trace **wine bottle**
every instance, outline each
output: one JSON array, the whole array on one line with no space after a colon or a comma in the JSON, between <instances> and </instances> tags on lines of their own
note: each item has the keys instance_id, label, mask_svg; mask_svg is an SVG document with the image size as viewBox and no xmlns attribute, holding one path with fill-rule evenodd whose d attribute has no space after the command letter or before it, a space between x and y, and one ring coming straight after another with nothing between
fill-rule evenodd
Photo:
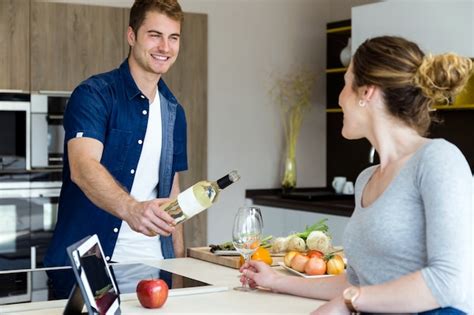
<instances>
[{"instance_id":1,"label":"wine bottle","mask_svg":"<svg viewBox=\"0 0 474 315\"><path fill-rule=\"evenodd\" d=\"M225 176L214 182L206 181L200 181L179 194L176 199L169 203L164 210L174 218L177 223L183 222L211 206L217 201L217 198L221 190L240 179L240 177L236 171L233 171Z\"/></svg>"}]
</instances>

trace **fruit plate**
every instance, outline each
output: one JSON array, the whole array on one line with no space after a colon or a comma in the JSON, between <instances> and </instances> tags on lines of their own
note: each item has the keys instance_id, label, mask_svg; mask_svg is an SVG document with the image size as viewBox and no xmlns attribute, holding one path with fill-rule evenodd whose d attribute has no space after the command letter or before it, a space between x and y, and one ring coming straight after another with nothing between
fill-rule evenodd
<instances>
[{"instance_id":1,"label":"fruit plate","mask_svg":"<svg viewBox=\"0 0 474 315\"><path fill-rule=\"evenodd\" d=\"M218 256L239 256L240 254L235 250L217 250L212 253ZM285 255L285 253L271 253L271 256L274 257L284 257Z\"/></svg>"},{"instance_id":2,"label":"fruit plate","mask_svg":"<svg viewBox=\"0 0 474 315\"><path fill-rule=\"evenodd\" d=\"M304 273L299 272L291 268L287 267L284 263L285 262L279 262L278 264L282 267L290 272L302 277L307 278L320 278L331 277L335 275L330 275L326 274L322 275L308 275Z\"/></svg>"}]
</instances>

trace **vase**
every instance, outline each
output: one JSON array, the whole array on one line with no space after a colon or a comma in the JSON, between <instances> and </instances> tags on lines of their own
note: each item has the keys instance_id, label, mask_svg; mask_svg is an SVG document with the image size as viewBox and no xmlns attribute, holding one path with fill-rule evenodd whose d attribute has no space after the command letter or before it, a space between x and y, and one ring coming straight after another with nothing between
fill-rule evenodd
<instances>
[{"instance_id":1,"label":"vase","mask_svg":"<svg viewBox=\"0 0 474 315\"><path fill-rule=\"evenodd\" d=\"M343 66L346 67L350 64L351 56L351 39L349 36L347 46L343 48L340 53L340 60Z\"/></svg>"},{"instance_id":2,"label":"vase","mask_svg":"<svg viewBox=\"0 0 474 315\"><path fill-rule=\"evenodd\" d=\"M283 179L281 184L284 191L292 190L292 189L296 187L296 160L294 156L288 156L286 159L285 163Z\"/></svg>"}]
</instances>

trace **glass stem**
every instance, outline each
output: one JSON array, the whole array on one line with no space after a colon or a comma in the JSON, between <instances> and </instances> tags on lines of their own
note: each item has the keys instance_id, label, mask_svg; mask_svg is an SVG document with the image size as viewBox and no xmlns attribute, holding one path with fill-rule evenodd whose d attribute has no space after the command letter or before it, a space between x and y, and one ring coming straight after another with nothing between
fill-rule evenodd
<instances>
[{"instance_id":1,"label":"glass stem","mask_svg":"<svg viewBox=\"0 0 474 315\"><path fill-rule=\"evenodd\" d=\"M246 288L248 285L248 278L246 277L244 277L245 279L242 285L243 288ZM245 263L248 263L250 259L250 255L247 254L245 255L244 256Z\"/></svg>"}]
</instances>

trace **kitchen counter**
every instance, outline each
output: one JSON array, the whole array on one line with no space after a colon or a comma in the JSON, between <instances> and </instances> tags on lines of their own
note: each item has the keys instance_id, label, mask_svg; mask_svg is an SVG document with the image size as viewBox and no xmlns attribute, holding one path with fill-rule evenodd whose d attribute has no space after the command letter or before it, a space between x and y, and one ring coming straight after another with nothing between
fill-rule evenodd
<instances>
[{"instance_id":1,"label":"kitchen counter","mask_svg":"<svg viewBox=\"0 0 474 315\"><path fill-rule=\"evenodd\" d=\"M184 314L188 313L199 314L223 314L227 313L238 314L254 314L258 313L277 314L307 314L325 302L323 301L274 293L262 290L250 292L240 292L231 289L240 284L238 277L240 274L238 270L214 264L191 258L179 258L159 261L139 261L147 264L221 287L228 287L228 290L202 294L169 296L165 305L159 309L144 309L139 303L135 294L121 294L121 306L122 314ZM0 314L12 314L35 315L46 314L51 315L62 314L66 300L17 304L0 306ZM282 267L274 267L278 272L287 273ZM175 289L179 291L188 289Z\"/></svg>"},{"instance_id":2,"label":"kitchen counter","mask_svg":"<svg viewBox=\"0 0 474 315\"><path fill-rule=\"evenodd\" d=\"M326 214L349 217L352 215L355 206L353 195L336 195L331 189L325 188L296 188L289 193L285 193L280 189L260 189L246 190L246 198L251 199L255 205L268 206L273 207L307 211L310 212Z\"/></svg>"}]
</instances>

